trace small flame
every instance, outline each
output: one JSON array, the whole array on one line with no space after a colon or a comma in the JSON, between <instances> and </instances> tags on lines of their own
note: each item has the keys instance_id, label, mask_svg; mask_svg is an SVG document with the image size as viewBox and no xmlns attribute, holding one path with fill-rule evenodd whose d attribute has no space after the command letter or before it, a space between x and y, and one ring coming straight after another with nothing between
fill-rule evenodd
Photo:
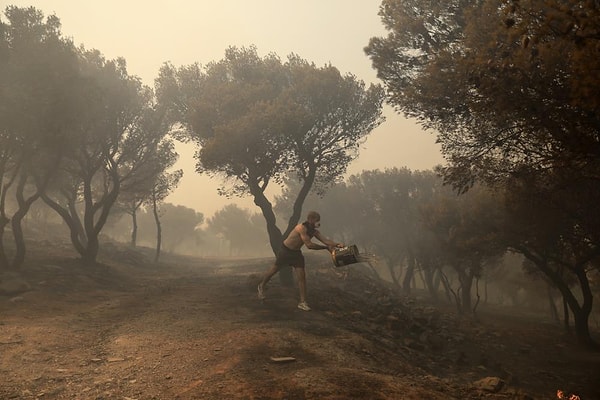
<instances>
[{"instance_id":1,"label":"small flame","mask_svg":"<svg viewBox=\"0 0 600 400\"><path fill-rule=\"evenodd\" d=\"M563 391L559 389L558 391L557 389L557 399L562 400L581 400L581 399L578 395L574 394L572 394L567 397Z\"/></svg>"}]
</instances>

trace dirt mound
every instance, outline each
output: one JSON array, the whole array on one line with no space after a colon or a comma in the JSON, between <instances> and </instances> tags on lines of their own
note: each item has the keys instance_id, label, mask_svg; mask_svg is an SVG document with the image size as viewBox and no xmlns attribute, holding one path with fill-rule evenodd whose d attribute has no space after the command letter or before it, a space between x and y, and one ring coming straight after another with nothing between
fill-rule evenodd
<instances>
[{"instance_id":1,"label":"dirt mound","mask_svg":"<svg viewBox=\"0 0 600 400\"><path fill-rule=\"evenodd\" d=\"M102 264L92 268L81 267L73 258L41 252L21 271L28 291L0 298L0 399L401 399L553 399L558 389L579 394L583 400L600 398L599 377L600 358L571 346L572 339L563 337L561 329L507 312L481 310L479 321L454 315L452 308L431 305L396 293L394 288L380 281L365 264L335 268L325 259L313 258L307 269L311 312L297 310L297 289L282 286L275 277L269 286L265 303L256 299L256 282L272 260L220 260L167 256L160 265L150 264L151 254L117 246L103 255Z\"/></svg>"}]
</instances>

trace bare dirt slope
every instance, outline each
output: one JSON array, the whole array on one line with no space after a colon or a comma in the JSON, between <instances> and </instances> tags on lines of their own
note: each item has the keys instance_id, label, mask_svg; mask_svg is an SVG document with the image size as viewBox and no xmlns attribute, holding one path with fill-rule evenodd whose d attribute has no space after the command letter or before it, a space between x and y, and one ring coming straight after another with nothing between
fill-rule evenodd
<instances>
[{"instance_id":1,"label":"bare dirt slope","mask_svg":"<svg viewBox=\"0 0 600 400\"><path fill-rule=\"evenodd\" d=\"M391 399L555 399L557 389L579 394L582 399L600 399L600 357L572 346L557 327L506 313L498 314L482 313L479 322L458 318L450 310L440 310L397 295L373 277L368 268L359 265L335 269L325 262L307 269L312 312L298 311L296 290L282 286L276 278L270 286L264 303L256 299L256 282L272 260L214 260L173 257L154 267L142 254L111 246L98 267L84 268L55 248L36 254L23 271L31 289L18 295L0 296L0 399Z\"/></svg>"}]
</instances>

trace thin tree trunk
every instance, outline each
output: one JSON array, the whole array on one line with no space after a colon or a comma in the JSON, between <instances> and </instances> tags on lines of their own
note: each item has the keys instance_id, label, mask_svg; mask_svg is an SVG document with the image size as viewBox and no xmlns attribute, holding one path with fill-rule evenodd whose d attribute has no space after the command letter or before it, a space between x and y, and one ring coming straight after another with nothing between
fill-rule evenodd
<instances>
[{"instance_id":1,"label":"thin tree trunk","mask_svg":"<svg viewBox=\"0 0 600 400\"><path fill-rule=\"evenodd\" d=\"M476 301L472 308L472 312L475 317L476 314L476 310L478 306L480 301L479 284L479 278L475 278L476 299Z\"/></svg>"},{"instance_id":2,"label":"thin tree trunk","mask_svg":"<svg viewBox=\"0 0 600 400\"><path fill-rule=\"evenodd\" d=\"M452 297L454 294L451 287L450 283L447 277L443 272L441 266L438 270L438 274L437 276L438 282L442 284L442 286L444 289L444 293L446 294L446 298L447 302L451 303L452 301Z\"/></svg>"},{"instance_id":3,"label":"thin tree trunk","mask_svg":"<svg viewBox=\"0 0 600 400\"><path fill-rule=\"evenodd\" d=\"M156 196L153 195L153 213L156 225L157 231L156 249L154 261L156 264L158 261L160 256L162 239L162 229L159 216L158 209L158 205L157 203Z\"/></svg>"},{"instance_id":4,"label":"thin tree trunk","mask_svg":"<svg viewBox=\"0 0 600 400\"><path fill-rule=\"evenodd\" d=\"M85 265L91 265L95 264L99 251L99 235L107 220L110 210L117 199L120 189L119 177L116 170L109 170L108 173L110 184L105 186L105 191L100 199L95 202L92 192L92 181L91 177L84 181L84 191L83 189L85 207L84 214L84 227L87 239L87 246L82 258Z\"/></svg>"},{"instance_id":5,"label":"thin tree trunk","mask_svg":"<svg viewBox=\"0 0 600 400\"><path fill-rule=\"evenodd\" d=\"M136 247L137 241L137 232L138 228L137 219L137 214L136 209L132 210L132 224L131 241L131 245L132 247Z\"/></svg>"},{"instance_id":6,"label":"thin tree trunk","mask_svg":"<svg viewBox=\"0 0 600 400\"><path fill-rule=\"evenodd\" d=\"M5 167L5 162L3 162L0 171L1 172L0 177L0 268L5 269L9 268L10 264L4 244L4 239L5 229L11 221L6 214L6 198L7 192L14 182L18 174L19 168L15 169L8 180L5 183L4 178L6 172Z\"/></svg>"},{"instance_id":7,"label":"thin tree trunk","mask_svg":"<svg viewBox=\"0 0 600 400\"><path fill-rule=\"evenodd\" d=\"M313 164L306 177L293 205L292 215L290 217L288 221L288 225L283 235L285 238L290 233L299 222L301 218L302 207L313 185L316 174L316 169Z\"/></svg>"},{"instance_id":8,"label":"thin tree trunk","mask_svg":"<svg viewBox=\"0 0 600 400\"><path fill-rule=\"evenodd\" d=\"M436 270L430 265L426 265L423 272L424 276L423 279L427 289L433 301L437 302L439 300L438 293L436 286L434 283L434 277Z\"/></svg>"},{"instance_id":9,"label":"thin tree trunk","mask_svg":"<svg viewBox=\"0 0 600 400\"><path fill-rule=\"evenodd\" d=\"M488 282L487 273L484 277L484 304L488 305Z\"/></svg>"},{"instance_id":10,"label":"thin tree trunk","mask_svg":"<svg viewBox=\"0 0 600 400\"><path fill-rule=\"evenodd\" d=\"M73 226L78 237L79 243L83 244L87 243L87 239L85 230L78 212L76 205L76 196L71 194L67 196L67 205L69 214L73 222Z\"/></svg>"},{"instance_id":11,"label":"thin tree trunk","mask_svg":"<svg viewBox=\"0 0 600 400\"><path fill-rule=\"evenodd\" d=\"M418 276L421 280L421 281L425 288L427 287L426 285L425 278L422 266L421 265L417 263L416 268L417 274L415 274L415 288L417 288L416 280L416 276Z\"/></svg>"},{"instance_id":12,"label":"thin tree trunk","mask_svg":"<svg viewBox=\"0 0 600 400\"><path fill-rule=\"evenodd\" d=\"M415 261L413 257L409 254L408 259L408 263L405 275L403 279L402 289L405 294L409 294L411 291L410 285L413 278L415 265Z\"/></svg>"},{"instance_id":13,"label":"thin tree trunk","mask_svg":"<svg viewBox=\"0 0 600 400\"><path fill-rule=\"evenodd\" d=\"M9 224L10 220L3 216L0 216L0 269L7 269L9 266L9 262L6 253L4 245L4 239L5 227Z\"/></svg>"},{"instance_id":14,"label":"thin tree trunk","mask_svg":"<svg viewBox=\"0 0 600 400\"><path fill-rule=\"evenodd\" d=\"M471 310L472 303L471 292L473 280L473 274L471 273L468 274L463 270L459 268L456 268L459 280L461 294L460 298L461 308L461 312L465 312Z\"/></svg>"},{"instance_id":15,"label":"thin tree trunk","mask_svg":"<svg viewBox=\"0 0 600 400\"><path fill-rule=\"evenodd\" d=\"M391 260L386 260L386 262L390 275L395 286L397 286L398 288L402 288L401 287L400 283L395 272L395 266Z\"/></svg>"},{"instance_id":16,"label":"thin tree trunk","mask_svg":"<svg viewBox=\"0 0 600 400\"><path fill-rule=\"evenodd\" d=\"M11 265L13 269L17 269L21 267L25 259L26 250L26 246L23 233L22 225L21 223L23 219L30 207L33 202L39 198L39 193L38 195L28 199L27 201L13 216L11 223L15 245L15 254L12 261Z\"/></svg>"},{"instance_id":17,"label":"thin tree trunk","mask_svg":"<svg viewBox=\"0 0 600 400\"><path fill-rule=\"evenodd\" d=\"M24 192L28 177L24 172L20 177L16 190L16 196L18 207L17 211L13 215L11 222L12 231L15 244L15 254L12 261L11 266L14 269L19 268L23 263L25 259L26 249L22 226L22 221L32 205L40 196L40 192L38 191L33 195L26 199L24 195Z\"/></svg>"}]
</instances>

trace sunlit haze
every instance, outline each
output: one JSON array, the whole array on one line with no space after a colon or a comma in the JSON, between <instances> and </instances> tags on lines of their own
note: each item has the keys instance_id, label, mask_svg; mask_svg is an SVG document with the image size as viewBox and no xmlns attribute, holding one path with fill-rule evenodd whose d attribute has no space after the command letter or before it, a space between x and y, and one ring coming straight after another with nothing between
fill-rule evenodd
<instances>
[{"instance_id":1,"label":"sunlit haze","mask_svg":"<svg viewBox=\"0 0 600 400\"><path fill-rule=\"evenodd\" d=\"M349 1L345 0L273 0L187 1L151 2L138 0L120 1L64 0L0 1L2 11L9 5L37 7L47 15L54 14L61 19L63 34L72 38L76 44L97 49L108 58L122 57L126 59L129 72L142 78L146 84L152 85L161 65L167 61L179 66L197 62L204 64L222 59L227 47L256 45L260 56L273 52L284 58L292 52L319 66L330 63L344 73L351 73L366 82L378 82L370 61L363 50L371 37L386 35L378 14L380 0ZM391 107L385 107L386 122L373 131L362 147L359 158L350 165L349 175L365 170L405 166L414 170L428 169L443 162L433 134L423 132L415 122L394 113ZM184 177L176 190L166 201L193 208L208 217L228 203L234 202L254 212L258 211L249 199L227 199L217 194L218 180L199 175L195 172L192 145L179 145L180 160L177 167L184 169Z\"/></svg>"}]
</instances>

